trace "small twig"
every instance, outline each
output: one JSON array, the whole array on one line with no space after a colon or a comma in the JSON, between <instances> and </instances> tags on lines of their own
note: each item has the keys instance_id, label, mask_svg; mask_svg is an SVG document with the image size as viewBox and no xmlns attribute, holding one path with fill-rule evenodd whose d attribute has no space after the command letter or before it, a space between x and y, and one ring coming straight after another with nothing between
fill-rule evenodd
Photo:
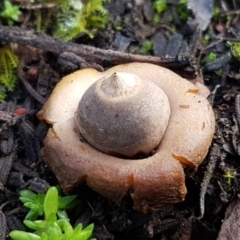
<instances>
[{"instance_id":1,"label":"small twig","mask_svg":"<svg viewBox=\"0 0 240 240\"><path fill-rule=\"evenodd\" d=\"M0 121L5 121L3 122L5 123L1 124L0 129L0 134L5 130L9 128L9 127L14 125L22 118L18 116L12 113L11 113L4 111L0 111Z\"/></svg>"},{"instance_id":2,"label":"small twig","mask_svg":"<svg viewBox=\"0 0 240 240\"><path fill-rule=\"evenodd\" d=\"M9 174L12 168L13 163L16 158L17 154L16 156L16 146L15 148L11 154L7 156L1 157L0 160L0 174L1 172L0 178L0 182L3 187L4 187L8 179ZM1 190L3 190L4 189L0 189Z\"/></svg>"},{"instance_id":3,"label":"small twig","mask_svg":"<svg viewBox=\"0 0 240 240\"><path fill-rule=\"evenodd\" d=\"M35 4L23 5L22 3L21 8L24 9L32 10L45 9L50 9L58 6L56 5L58 4L52 3L43 3L41 4Z\"/></svg>"},{"instance_id":4,"label":"small twig","mask_svg":"<svg viewBox=\"0 0 240 240\"><path fill-rule=\"evenodd\" d=\"M228 195L227 197L228 194L227 193L224 189L220 181L217 181L219 188L221 192L221 194L220 192L221 200L223 203L227 203L228 201Z\"/></svg>"},{"instance_id":5,"label":"small twig","mask_svg":"<svg viewBox=\"0 0 240 240\"><path fill-rule=\"evenodd\" d=\"M201 184L200 199L200 216L197 218L200 219L204 216L205 206L205 195L212 176L216 166L217 160L219 159L220 153L220 148L217 144L213 144L213 145L209 154L209 161L207 167L205 171L203 180Z\"/></svg>"},{"instance_id":6,"label":"small twig","mask_svg":"<svg viewBox=\"0 0 240 240\"><path fill-rule=\"evenodd\" d=\"M3 207L4 209L7 205L17 201L19 200L9 200L5 202L0 205L0 211L3 211ZM0 238L0 240L2 240L2 238ZM13 208L12 212L14 210ZM9 211L8 214L10 213ZM1 231L1 226L0 229ZM19 210L19 207L18 208Z\"/></svg>"},{"instance_id":7,"label":"small twig","mask_svg":"<svg viewBox=\"0 0 240 240\"><path fill-rule=\"evenodd\" d=\"M160 24L157 28L157 30L163 29L168 31L172 34L176 34L176 31L172 29L172 28L165 24Z\"/></svg>"},{"instance_id":8,"label":"small twig","mask_svg":"<svg viewBox=\"0 0 240 240\"><path fill-rule=\"evenodd\" d=\"M23 71L23 64L21 60L20 63L18 67L18 75L20 79L26 88L33 98L39 102L39 103L43 104L45 103L45 99L34 90L34 89L26 79L25 75Z\"/></svg>"},{"instance_id":9,"label":"small twig","mask_svg":"<svg viewBox=\"0 0 240 240\"><path fill-rule=\"evenodd\" d=\"M236 38L224 37L216 37L215 39L223 41L237 42L240 42L240 38Z\"/></svg>"},{"instance_id":10,"label":"small twig","mask_svg":"<svg viewBox=\"0 0 240 240\"><path fill-rule=\"evenodd\" d=\"M220 40L217 40L209 44L205 47L202 48L198 57L197 61L197 65L199 66L202 59L203 54L205 54L205 53L208 49L213 47L218 44L224 41L223 39L218 39Z\"/></svg>"},{"instance_id":11,"label":"small twig","mask_svg":"<svg viewBox=\"0 0 240 240\"><path fill-rule=\"evenodd\" d=\"M205 51L212 47L213 47L218 44L222 42L223 41L224 41L221 37L221 40L219 37L219 40L217 40L211 43L201 50L201 54L204 53L205 53Z\"/></svg>"},{"instance_id":12,"label":"small twig","mask_svg":"<svg viewBox=\"0 0 240 240\"><path fill-rule=\"evenodd\" d=\"M0 235L0 239L6 239L7 225L7 223L6 218L4 214L0 209L0 230L1 228Z\"/></svg>"},{"instance_id":13,"label":"small twig","mask_svg":"<svg viewBox=\"0 0 240 240\"><path fill-rule=\"evenodd\" d=\"M240 14L240 10L238 8L237 10L233 10L222 12L220 14L221 16L230 15Z\"/></svg>"},{"instance_id":14,"label":"small twig","mask_svg":"<svg viewBox=\"0 0 240 240\"><path fill-rule=\"evenodd\" d=\"M195 55L197 53L198 49L201 44L202 36L202 32L201 28L197 26L196 32L195 30L194 33L190 41L189 47L191 54Z\"/></svg>"},{"instance_id":15,"label":"small twig","mask_svg":"<svg viewBox=\"0 0 240 240\"><path fill-rule=\"evenodd\" d=\"M6 121L7 122L12 120L13 116L13 114L5 111L0 111L0 121Z\"/></svg>"},{"instance_id":16,"label":"small twig","mask_svg":"<svg viewBox=\"0 0 240 240\"><path fill-rule=\"evenodd\" d=\"M29 45L40 49L54 53L59 55L65 52L70 52L74 53L89 62L94 62L100 65L107 66L127 63L136 62L141 62L150 63L170 68L179 68L186 67L180 64L176 59L170 60L163 59L159 57L140 55L119 52L111 50L105 50L94 47L81 44L77 44L68 42L64 42L59 39L55 39L47 35L41 33L37 33L32 30L26 30L21 28L15 27L8 27L2 26L0 29L0 41L5 42L13 42L17 43L21 45ZM190 72L191 76L194 72Z\"/></svg>"},{"instance_id":17,"label":"small twig","mask_svg":"<svg viewBox=\"0 0 240 240\"><path fill-rule=\"evenodd\" d=\"M234 108L235 110L237 124L240 129L240 94L237 94L235 98Z\"/></svg>"},{"instance_id":18,"label":"small twig","mask_svg":"<svg viewBox=\"0 0 240 240\"><path fill-rule=\"evenodd\" d=\"M210 102L211 106L213 106L215 102L216 94L220 88L222 86L219 84L215 86L211 94L208 98L209 102Z\"/></svg>"}]
</instances>

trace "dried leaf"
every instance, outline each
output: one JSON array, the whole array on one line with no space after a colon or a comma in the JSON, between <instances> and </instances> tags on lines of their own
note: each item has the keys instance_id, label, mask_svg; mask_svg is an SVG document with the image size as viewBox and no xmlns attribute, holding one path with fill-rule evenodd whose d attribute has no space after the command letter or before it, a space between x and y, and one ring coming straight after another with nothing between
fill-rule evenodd
<instances>
[{"instance_id":1,"label":"dried leaf","mask_svg":"<svg viewBox=\"0 0 240 240\"><path fill-rule=\"evenodd\" d=\"M206 30L207 27L213 14L213 1L211 0L203 0L199 1L193 0L189 0L188 3L188 9L191 9L195 17L195 19L198 25L202 30Z\"/></svg>"}]
</instances>

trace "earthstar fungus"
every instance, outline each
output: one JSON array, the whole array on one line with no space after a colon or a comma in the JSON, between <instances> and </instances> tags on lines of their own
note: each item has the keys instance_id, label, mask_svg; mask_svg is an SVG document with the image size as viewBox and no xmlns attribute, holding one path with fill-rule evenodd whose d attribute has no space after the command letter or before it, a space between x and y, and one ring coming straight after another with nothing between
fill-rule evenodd
<instances>
[{"instance_id":1,"label":"earthstar fungus","mask_svg":"<svg viewBox=\"0 0 240 240\"><path fill-rule=\"evenodd\" d=\"M142 80L137 75L130 73L116 72L108 76L104 76L89 87L82 97L77 110L77 122L80 132L87 141L89 143L96 148L111 155L116 155L120 156L133 157L140 154L146 155L156 148L163 136L169 121L170 113L170 107L168 99L166 95L158 86L151 82Z\"/></svg>"},{"instance_id":2,"label":"earthstar fungus","mask_svg":"<svg viewBox=\"0 0 240 240\"><path fill-rule=\"evenodd\" d=\"M215 126L215 120L213 110L205 97L201 96L201 89L168 69L147 63L131 63L111 68L104 72L99 72L93 69L86 69L75 72L65 77L57 84L50 97L38 114L39 119L47 122L52 125L45 139L45 145L42 151L43 158L54 171L63 189L68 193L81 183L86 182L90 187L104 196L118 203L129 193L133 199L135 209L144 212L158 210L166 204L171 204L184 200L186 193L185 180L183 165L195 170L205 157L213 137ZM172 113L162 121L164 114L169 115L169 106ZM114 106L121 110L115 111ZM136 123L141 123L139 127Z\"/></svg>"}]
</instances>

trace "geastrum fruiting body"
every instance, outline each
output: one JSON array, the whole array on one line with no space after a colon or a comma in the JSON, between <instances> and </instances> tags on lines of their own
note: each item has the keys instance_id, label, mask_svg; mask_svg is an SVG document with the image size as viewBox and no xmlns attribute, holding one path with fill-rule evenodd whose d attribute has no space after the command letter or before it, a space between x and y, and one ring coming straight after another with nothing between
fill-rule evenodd
<instances>
[{"instance_id":1,"label":"geastrum fruiting body","mask_svg":"<svg viewBox=\"0 0 240 240\"><path fill-rule=\"evenodd\" d=\"M68 193L81 183L85 182L93 189L104 196L118 203L129 193L134 200L134 209L145 212L159 209L166 204L171 204L184 200L186 194L185 179L183 165L195 170L205 157L213 137L215 126L215 120L213 110L205 97L201 96L201 89L168 69L147 63L131 63L111 68L104 72L99 72L93 69L80 70L65 77L57 84L50 97L38 114L39 119L43 120L52 125L45 139L45 145L42 151L42 157L54 171L63 189Z\"/></svg>"}]
</instances>

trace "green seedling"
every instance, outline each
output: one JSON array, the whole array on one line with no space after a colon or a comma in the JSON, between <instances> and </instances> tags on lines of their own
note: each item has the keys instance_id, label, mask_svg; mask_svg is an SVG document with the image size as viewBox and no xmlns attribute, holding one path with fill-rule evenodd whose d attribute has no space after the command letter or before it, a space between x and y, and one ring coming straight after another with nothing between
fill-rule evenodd
<instances>
[{"instance_id":1,"label":"green seedling","mask_svg":"<svg viewBox=\"0 0 240 240\"><path fill-rule=\"evenodd\" d=\"M160 23L162 14L168 9L171 4L169 4L167 0L154 0L153 3L154 10L155 12L153 18L153 22L154 24L158 24ZM178 15L183 22L187 21L187 20L191 14L191 13L187 8L187 4L188 0L180 0L177 5L176 7ZM168 18L170 19L171 22L172 20L172 18Z\"/></svg>"},{"instance_id":2,"label":"green seedling","mask_svg":"<svg viewBox=\"0 0 240 240\"><path fill-rule=\"evenodd\" d=\"M206 56L205 57L203 60L203 63L208 63L216 60L217 58L217 54L212 52L211 52Z\"/></svg>"},{"instance_id":3,"label":"green seedling","mask_svg":"<svg viewBox=\"0 0 240 240\"><path fill-rule=\"evenodd\" d=\"M215 7L213 11L213 16L215 17L219 17L221 12L221 11L220 7Z\"/></svg>"},{"instance_id":4,"label":"green seedling","mask_svg":"<svg viewBox=\"0 0 240 240\"><path fill-rule=\"evenodd\" d=\"M6 0L4 0L4 8L2 12L0 13L0 17L5 18L9 26L12 26L15 21L16 23L19 19L20 14L21 16L21 11L19 10L19 6L13 5L12 4L10 1Z\"/></svg>"},{"instance_id":5,"label":"green seedling","mask_svg":"<svg viewBox=\"0 0 240 240\"><path fill-rule=\"evenodd\" d=\"M223 176L225 179L227 184L230 185L232 184L232 180L234 179L234 175L229 171L226 171L224 175Z\"/></svg>"},{"instance_id":6,"label":"green seedling","mask_svg":"<svg viewBox=\"0 0 240 240\"><path fill-rule=\"evenodd\" d=\"M144 42L140 50L140 52L144 54L148 54L152 53L153 49L153 45L152 41L148 40L144 41Z\"/></svg>"},{"instance_id":7,"label":"green seedling","mask_svg":"<svg viewBox=\"0 0 240 240\"><path fill-rule=\"evenodd\" d=\"M238 42L227 42L227 46L230 47L231 51L231 53L239 62L240 60L240 43Z\"/></svg>"},{"instance_id":8,"label":"green seedling","mask_svg":"<svg viewBox=\"0 0 240 240\"><path fill-rule=\"evenodd\" d=\"M186 0L180 0L178 5L177 6L177 12L179 16L182 21L186 22L187 20L191 15L191 11L189 9L188 11L187 5L188 1Z\"/></svg>"},{"instance_id":9,"label":"green seedling","mask_svg":"<svg viewBox=\"0 0 240 240\"><path fill-rule=\"evenodd\" d=\"M24 206L30 209L30 210L27 215L26 214L25 220L34 220L38 218L39 216L43 216L44 212L44 203L46 195L47 194L36 194L33 192L29 190L23 190L21 191L20 192L20 199L24 204ZM65 197L58 196L58 205L57 214L60 216L65 214L65 210L71 208L75 206L79 203L77 199L77 195L73 195L69 196L65 196Z\"/></svg>"},{"instance_id":10,"label":"green seedling","mask_svg":"<svg viewBox=\"0 0 240 240\"><path fill-rule=\"evenodd\" d=\"M211 38L210 35L206 34L205 34L202 39L202 40L204 44L208 44L209 43Z\"/></svg>"},{"instance_id":11,"label":"green seedling","mask_svg":"<svg viewBox=\"0 0 240 240\"><path fill-rule=\"evenodd\" d=\"M167 0L155 0L153 1L153 5L155 12L153 18L153 23L155 24L159 24L161 19L160 17L161 13L163 13L167 8Z\"/></svg>"},{"instance_id":12,"label":"green seedling","mask_svg":"<svg viewBox=\"0 0 240 240\"><path fill-rule=\"evenodd\" d=\"M203 59L202 63L204 64L215 61L215 59L216 61L218 57L216 53L211 52ZM214 72L219 76L222 76L222 70L218 70Z\"/></svg>"},{"instance_id":13,"label":"green seedling","mask_svg":"<svg viewBox=\"0 0 240 240\"><path fill-rule=\"evenodd\" d=\"M48 189L47 194L36 194L31 191L27 190L21 191L20 195L21 195L20 199L26 207L30 209L31 214L27 214L24 223L28 228L33 230L33 232L28 232L15 230L10 233L10 237L14 240L78 240L86 240L90 238L92 234L94 226L95 225L91 224L85 228L83 228L82 224L78 224L74 229L71 224L65 210L76 205L77 203L76 196L59 197L58 190L55 186ZM44 216L44 219L36 219L40 216Z\"/></svg>"},{"instance_id":14,"label":"green seedling","mask_svg":"<svg viewBox=\"0 0 240 240\"><path fill-rule=\"evenodd\" d=\"M153 3L154 9L155 9L157 13L161 13L165 11L167 8L167 0L155 0Z\"/></svg>"}]
</instances>

